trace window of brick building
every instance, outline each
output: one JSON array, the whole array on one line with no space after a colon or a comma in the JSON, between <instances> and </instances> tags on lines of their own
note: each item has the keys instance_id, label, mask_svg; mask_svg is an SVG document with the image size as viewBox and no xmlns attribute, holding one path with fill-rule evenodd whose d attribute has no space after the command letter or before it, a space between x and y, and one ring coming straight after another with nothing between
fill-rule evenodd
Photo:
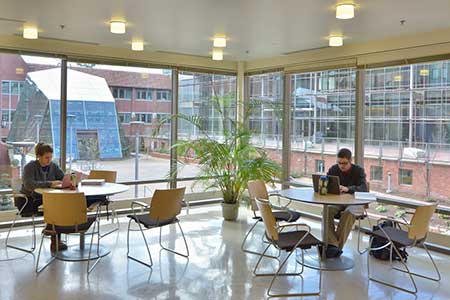
<instances>
[{"instance_id":1,"label":"window of brick building","mask_svg":"<svg viewBox=\"0 0 450 300\"><path fill-rule=\"evenodd\" d=\"M370 180L377 181L382 181L383 179L383 167L381 166L371 166L370 169Z\"/></svg>"},{"instance_id":2,"label":"window of brick building","mask_svg":"<svg viewBox=\"0 0 450 300\"><path fill-rule=\"evenodd\" d=\"M413 171L409 169L399 169L399 184L412 185L413 179Z\"/></svg>"}]
</instances>

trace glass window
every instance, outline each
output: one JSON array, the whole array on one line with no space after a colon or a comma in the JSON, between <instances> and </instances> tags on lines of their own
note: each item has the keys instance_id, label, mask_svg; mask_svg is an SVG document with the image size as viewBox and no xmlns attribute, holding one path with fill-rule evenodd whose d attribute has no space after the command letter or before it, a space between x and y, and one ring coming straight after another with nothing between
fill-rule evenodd
<instances>
[{"instance_id":1,"label":"glass window","mask_svg":"<svg viewBox=\"0 0 450 300\"><path fill-rule=\"evenodd\" d=\"M156 97L157 101L170 101L171 99L171 95L170 91L164 90L157 90L156 93Z\"/></svg>"},{"instance_id":2,"label":"glass window","mask_svg":"<svg viewBox=\"0 0 450 300\"><path fill-rule=\"evenodd\" d=\"M179 113L185 116L198 117L197 121L200 126L196 126L187 120L181 119L178 122L178 140L191 140L200 138L206 135L213 139L219 140L223 139L224 131L230 129L230 120L235 120L236 116L235 112L236 108L236 76L225 75L209 73L191 72L180 72L178 80L179 88L179 98L178 109ZM198 166L194 164L190 164L192 169L183 168L179 173L178 177L189 177L197 175L199 172ZM197 187L193 186L191 182L180 182L181 185L189 185L201 190L202 187Z\"/></svg>"},{"instance_id":3,"label":"glass window","mask_svg":"<svg viewBox=\"0 0 450 300\"><path fill-rule=\"evenodd\" d=\"M315 160L315 172L320 173L324 173L325 171L325 161L323 160Z\"/></svg>"},{"instance_id":4,"label":"glass window","mask_svg":"<svg viewBox=\"0 0 450 300\"><path fill-rule=\"evenodd\" d=\"M412 185L413 183L413 170L407 169L399 169L399 184Z\"/></svg>"},{"instance_id":5,"label":"glass window","mask_svg":"<svg viewBox=\"0 0 450 300\"><path fill-rule=\"evenodd\" d=\"M152 91L149 89L137 89L136 92L136 99L141 100L151 100L152 98Z\"/></svg>"},{"instance_id":6,"label":"glass window","mask_svg":"<svg viewBox=\"0 0 450 300\"><path fill-rule=\"evenodd\" d=\"M339 149L345 147L353 150L354 143L355 85L355 69L338 69L322 71L294 74L290 75L291 88L291 177L301 177L305 180L310 180L310 174L318 171L318 161L323 160L324 156L334 157Z\"/></svg>"},{"instance_id":7,"label":"glass window","mask_svg":"<svg viewBox=\"0 0 450 300\"><path fill-rule=\"evenodd\" d=\"M370 169L370 180L377 181L382 181L383 179L383 167L381 166L371 166Z\"/></svg>"},{"instance_id":8,"label":"glass window","mask_svg":"<svg viewBox=\"0 0 450 300\"><path fill-rule=\"evenodd\" d=\"M2 94L5 95L9 94L10 92L10 82L8 81L3 80L2 83Z\"/></svg>"},{"instance_id":9,"label":"glass window","mask_svg":"<svg viewBox=\"0 0 450 300\"><path fill-rule=\"evenodd\" d=\"M77 87L83 87L83 96L81 100L76 100L78 95L68 95L68 113L74 115L72 123L68 128L68 159L72 161L72 168L86 172L93 168L97 168L118 171L117 181L165 179L169 173L170 158L166 151L170 146L170 135L166 133L158 135L153 135L156 125L152 121L154 113L170 115L170 103L150 105L136 101L132 98L143 100L151 100L151 90L162 86L169 91L172 85L171 72L163 74L163 70L157 69L104 65L93 65L87 66L69 62L68 77L68 91L73 90L71 86L77 83ZM113 196L117 198L128 198L149 196L150 189L142 184L125 193ZM152 159L139 159L138 177L135 176L135 155L137 151L152 156ZM124 82L133 83L133 87L125 87L120 85ZM134 100L130 104L118 100ZM85 133L88 131L95 131L95 135ZM165 188L168 184L162 183L160 187ZM89 149L98 149L96 152Z\"/></svg>"}]
</instances>

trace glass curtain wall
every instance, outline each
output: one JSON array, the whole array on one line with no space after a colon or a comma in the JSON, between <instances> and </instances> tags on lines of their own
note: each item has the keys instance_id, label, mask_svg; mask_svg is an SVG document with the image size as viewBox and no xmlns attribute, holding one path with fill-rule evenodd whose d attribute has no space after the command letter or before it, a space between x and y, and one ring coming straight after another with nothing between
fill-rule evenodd
<instances>
[{"instance_id":1,"label":"glass curtain wall","mask_svg":"<svg viewBox=\"0 0 450 300\"><path fill-rule=\"evenodd\" d=\"M449 169L450 152L450 60L427 63L372 69L366 70L365 129L365 159L366 169L370 170L371 187L379 191L421 200L438 200L443 205L450 206L448 198L450 191L445 179Z\"/></svg>"},{"instance_id":2,"label":"glass curtain wall","mask_svg":"<svg viewBox=\"0 0 450 300\"><path fill-rule=\"evenodd\" d=\"M282 126L283 106L283 76L281 72L269 73L247 76L246 82L247 82L248 99L245 99L245 110L248 116L248 125L253 133L253 144L263 148L267 151L270 157L281 165L282 159L282 138L283 130Z\"/></svg>"},{"instance_id":3,"label":"glass curtain wall","mask_svg":"<svg viewBox=\"0 0 450 300\"><path fill-rule=\"evenodd\" d=\"M169 153L170 141L170 119L159 126L159 120L164 120L171 114L172 85L171 70L69 62L68 66L67 85L68 112L67 119L67 168L88 173L92 169L117 170L117 181L165 179L169 175L170 157ZM117 195L121 198L146 197L150 196L154 187L167 188L166 182L161 184L141 185L130 189L129 192Z\"/></svg>"},{"instance_id":4,"label":"glass curtain wall","mask_svg":"<svg viewBox=\"0 0 450 300\"><path fill-rule=\"evenodd\" d=\"M325 173L336 161L335 157L338 150L345 147L353 151L355 130L355 69L347 68L345 69L327 70L323 71L292 74L290 78L291 82L291 134L290 138L291 144L291 177L300 178L309 182L312 173Z\"/></svg>"},{"instance_id":5,"label":"glass curtain wall","mask_svg":"<svg viewBox=\"0 0 450 300\"><path fill-rule=\"evenodd\" d=\"M179 85L178 88L178 110L179 114L188 117L197 117L200 122L201 128L199 128L184 118L179 119L178 128L178 140L192 140L200 138L207 137L220 141L223 137L223 130L230 127L230 120L235 120L236 116L236 76L232 75L225 75L209 73L191 72L184 71L179 73L178 81ZM193 161L184 165L178 174L177 178L190 177L196 177L199 173L199 168ZM177 186L188 186L190 190L199 192L203 190L201 186L195 185L190 181L180 181Z\"/></svg>"},{"instance_id":6,"label":"glass curtain wall","mask_svg":"<svg viewBox=\"0 0 450 300\"><path fill-rule=\"evenodd\" d=\"M0 79L1 83L0 98L1 125L0 132L0 189L11 187L11 182L21 178L24 165L28 162L35 159L34 146L39 141L51 144L54 148L54 161L58 163L60 149L58 142L60 133L56 134L51 130L55 120L59 121L59 115L61 63L59 59L35 56L29 56L1 53L0 58ZM12 203L4 197L0 209L12 209ZM56 107L52 107L52 103L58 103ZM50 70L50 72L43 71Z\"/></svg>"}]
</instances>

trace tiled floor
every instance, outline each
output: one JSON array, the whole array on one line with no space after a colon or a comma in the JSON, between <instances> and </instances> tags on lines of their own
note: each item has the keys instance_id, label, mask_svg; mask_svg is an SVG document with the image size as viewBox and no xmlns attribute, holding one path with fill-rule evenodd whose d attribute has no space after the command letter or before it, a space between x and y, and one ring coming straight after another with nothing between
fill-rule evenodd
<instances>
[{"instance_id":1,"label":"tiled floor","mask_svg":"<svg viewBox=\"0 0 450 300\"><path fill-rule=\"evenodd\" d=\"M103 259L89 276L86 275L86 264L56 261L39 275L34 272L35 256L27 255L17 260L0 262L0 299L46 299L94 299L99 300L136 299L264 299L271 277L254 277L251 270L256 262L257 256L243 253L240 249L241 242L252 220L246 217L246 210L241 208L239 222L227 222L222 219L219 205L201 208L191 209L188 216L183 212L180 219L187 238L190 251L189 260L160 249L158 242L158 229L147 231L154 263L152 270L126 258L126 218L121 219L121 230L103 239L102 243L112 250L111 254ZM326 299L330 300L365 299L378 300L391 299L450 300L450 288L447 283L450 273L450 257L433 253L442 275L442 281L437 283L418 278L417 283L419 290L417 297L367 280L366 254L361 256L356 252L356 234L352 234L344 252L355 260L355 268L348 271L323 273L322 293L320 297L309 297L304 299ZM292 292L301 289L316 289L318 282L318 272L306 269L303 281L299 278L282 278L275 286L278 292ZM430 272L424 250L410 250L409 266ZM391 270L379 261L373 261L383 278L390 278L404 285L409 284L407 277ZM137 231L131 234L131 245L133 253L145 259L146 255L142 239ZM263 230L262 224L257 229L250 245L262 247L260 236ZM1 232L0 237L1 248L0 254L4 259L6 254L12 256L18 254L11 249L5 254L4 245L5 232ZM305 222L311 225L316 236L320 237L320 224L304 218ZM21 242L30 230L20 230L14 240ZM169 240L174 233L175 227L171 229L165 228L163 237ZM262 270L269 270L274 261L266 260ZM181 251L183 246L181 237L176 245ZM293 270L296 266L292 259L288 267ZM77 238L73 237L69 240L70 244L77 243ZM309 255L316 255L315 250L311 250Z\"/></svg>"}]
</instances>

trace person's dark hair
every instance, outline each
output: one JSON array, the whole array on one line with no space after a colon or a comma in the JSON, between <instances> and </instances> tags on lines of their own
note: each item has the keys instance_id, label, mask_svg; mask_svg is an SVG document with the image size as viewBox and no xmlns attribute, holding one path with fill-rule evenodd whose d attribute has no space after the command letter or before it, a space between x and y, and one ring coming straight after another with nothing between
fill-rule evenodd
<instances>
[{"instance_id":1,"label":"person's dark hair","mask_svg":"<svg viewBox=\"0 0 450 300\"><path fill-rule=\"evenodd\" d=\"M337 155L338 158L345 158L349 160L350 162L352 155L352 154L350 150L346 148L341 148L343 149L340 149Z\"/></svg>"},{"instance_id":2,"label":"person's dark hair","mask_svg":"<svg viewBox=\"0 0 450 300\"><path fill-rule=\"evenodd\" d=\"M36 157L42 156L47 153L53 153L53 148L48 144L40 142L35 147L35 151Z\"/></svg>"}]
</instances>

